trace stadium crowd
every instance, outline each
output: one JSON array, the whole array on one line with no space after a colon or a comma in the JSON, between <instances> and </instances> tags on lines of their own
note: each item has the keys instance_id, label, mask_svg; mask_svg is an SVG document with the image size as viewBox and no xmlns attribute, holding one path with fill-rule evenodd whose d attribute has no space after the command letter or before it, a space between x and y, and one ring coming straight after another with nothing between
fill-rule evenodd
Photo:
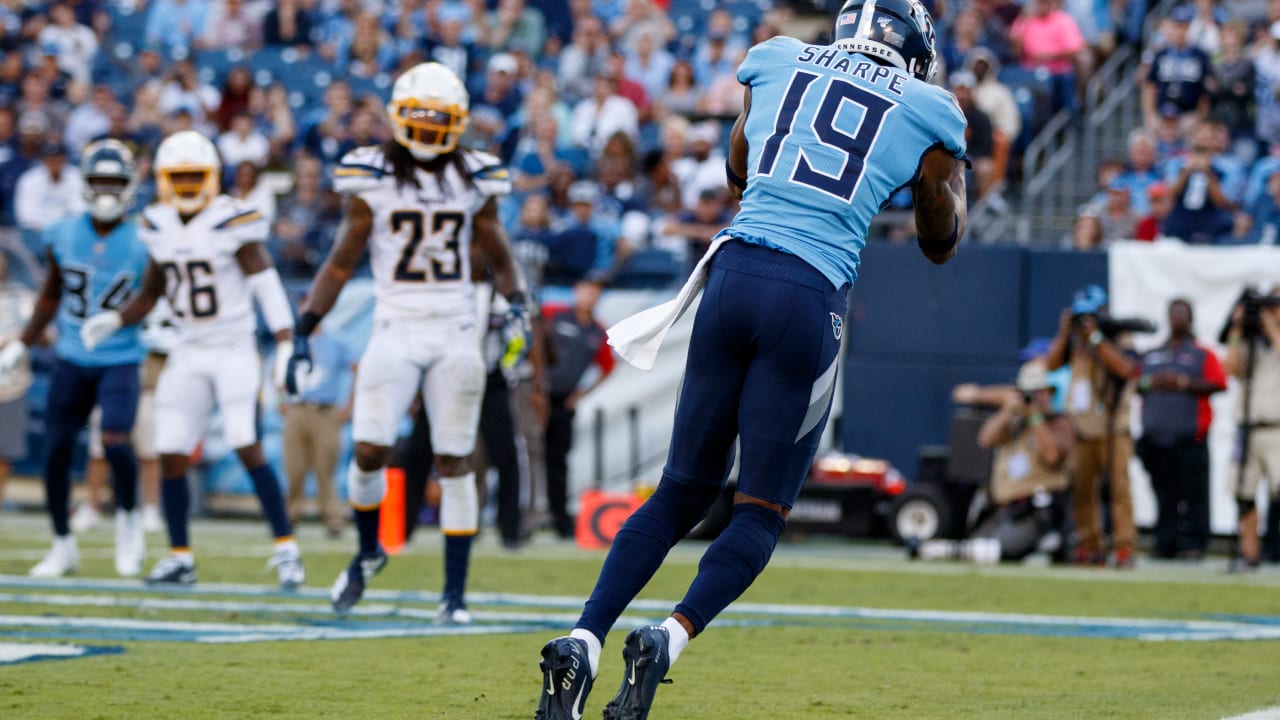
<instances>
[{"instance_id":1,"label":"stadium crowd","mask_svg":"<svg viewBox=\"0 0 1280 720\"><path fill-rule=\"evenodd\" d=\"M342 203L331 187L331 170L346 151L390 138L384 107L395 75L421 61L439 61L459 74L472 96L467 145L495 152L513 169L515 191L500 209L532 290L590 279L621 287L666 285L678 280L736 209L723 184L728 128L743 101L735 70L749 45L796 28L797 9L765 0L696 3L689 0L187 0L44 2L0 0L0 235L12 228L30 258L44 258L39 232L48 223L82 208L77 157L94 139L115 138L136 151L143 179L138 205L155 197L149 159L161 138L189 128L215 139L224 164L223 186L272 219L270 250L283 276L310 279L333 243ZM1102 164L1098 196L1081 210L1073 243L1092 249L1118 238L1177 237L1189 242L1274 242L1280 217L1280 103L1280 4L1198 2L1171 11L1142 67L1144 126L1132 130L1128 158ZM1083 81L1119 43L1140 44L1148 0L932 0L943 70L938 80L952 89L969 123L971 198L1016 193L1017 158L1054 111L1076 111ZM889 241L911 237L910 221L892 219L878 230ZM901 192L891 205L908 208L910 196ZM30 280L14 262L15 281Z\"/></svg>"}]
</instances>

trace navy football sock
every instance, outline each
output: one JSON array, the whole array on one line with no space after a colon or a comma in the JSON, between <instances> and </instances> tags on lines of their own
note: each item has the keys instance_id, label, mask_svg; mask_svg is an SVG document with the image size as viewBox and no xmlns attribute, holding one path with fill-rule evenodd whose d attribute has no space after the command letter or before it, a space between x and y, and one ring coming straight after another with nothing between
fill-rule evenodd
<instances>
[{"instance_id":1,"label":"navy football sock","mask_svg":"<svg viewBox=\"0 0 1280 720\"><path fill-rule=\"evenodd\" d=\"M445 535L444 540L444 570L445 578L443 595L446 602L461 602L464 596L472 544L474 535Z\"/></svg>"},{"instance_id":2,"label":"navy football sock","mask_svg":"<svg viewBox=\"0 0 1280 720\"><path fill-rule=\"evenodd\" d=\"M732 518L728 526L708 548L700 561L698 573L684 599L675 609L693 624L696 635L702 632L706 625L744 592L767 565L785 523L784 518L776 511L752 503L741 503L734 506Z\"/></svg>"},{"instance_id":3,"label":"navy football sock","mask_svg":"<svg viewBox=\"0 0 1280 720\"><path fill-rule=\"evenodd\" d=\"M172 550L190 551L188 532L188 528L191 497L187 477L184 475L176 477L163 479L161 496Z\"/></svg>"},{"instance_id":4,"label":"navy football sock","mask_svg":"<svg viewBox=\"0 0 1280 720\"><path fill-rule=\"evenodd\" d=\"M103 446L105 457L111 468L114 493L117 508L127 511L131 511L135 509L137 502L137 484L138 467L135 454L131 444L124 443Z\"/></svg>"},{"instance_id":5,"label":"navy football sock","mask_svg":"<svg viewBox=\"0 0 1280 720\"><path fill-rule=\"evenodd\" d=\"M377 551L379 543L380 507L376 507L368 510L354 509L355 524L358 532L359 552L366 555L371 555Z\"/></svg>"},{"instance_id":6,"label":"navy football sock","mask_svg":"<svg viewBox=\"0 0 1280 720\"><path fill-rule=\"evenodd\" d=\"M288 517L283 494L275 473L269 464L263 464L248 471L265 516L271 527L273 535L276 539L288 537L292 534L292 528Z\"/></svg>"},{"instance_id":7,"label":"navy football sock","mask_svg":"<svg viewBox=\"0 0 1280 720\"><path fill-rule=\"evenodd\" d=\"M69 534L70 470L78 429L65 426L49 425L46 436L48 444L44 477L46 499L55 535L62 538Z\"/></svg>"},{"instance_id":8,"label":"navy football sock","mask_svg":"<svg viewBox=\"0 0 1280 720\"><path fill-rule=\"evenodd\" d=\"M590 631L603 643L606 634L634 597L640 592L660 566L669 550L702 519L720 492L718 486L698 485L681 482L664 475L656 491L625 523L614 539L595 587L576 626Z\"/></svg>"}]
</instances>

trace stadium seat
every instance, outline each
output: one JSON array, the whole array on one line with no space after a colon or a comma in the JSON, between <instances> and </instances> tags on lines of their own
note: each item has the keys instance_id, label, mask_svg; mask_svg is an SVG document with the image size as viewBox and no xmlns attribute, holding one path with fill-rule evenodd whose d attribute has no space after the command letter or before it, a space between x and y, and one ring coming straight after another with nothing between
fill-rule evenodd
<instances>
[{"instance_id":1,"label":"stadium seat","mask_svg":"<svg viewBox=\"0 0 1280 720\"><path fill-rule=\"evenodd\" d=\"M683 275L683 267L674 255L668 251L658 249L638 250L620 271L614 283L614 287L627 289L664 288L674 285Z\"/></svg>"},{"instance_id":2,"label":"stadium seat","mask_svg":"<svg viewBox=\"0 0 1280 720\"><path fill-rule=\"evenodd\" d=\"M117 8L110 11L111 25L109 37L117 41L128 42L136 46L141 45L145 40L145 35L147 19L147 13L143 11L137 11L125 12Z\"/></svg>"}]
</instances>

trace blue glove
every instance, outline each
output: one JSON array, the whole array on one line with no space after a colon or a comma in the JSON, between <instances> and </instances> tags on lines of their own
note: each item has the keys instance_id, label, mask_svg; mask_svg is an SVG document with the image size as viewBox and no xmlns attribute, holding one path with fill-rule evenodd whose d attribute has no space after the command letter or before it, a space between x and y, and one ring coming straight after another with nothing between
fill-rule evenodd
<instances>
[{"instance_id":1,"label":"blue glove","mask_svg":"<svg viewBox=\"0 0 1280 720\"><path fill-rule=\"evenodd\" d=\"M289 396L296 397L301 394L301 389L304 385L302 378L312 370L312 360L309 345L309 338L305 335L296 335L293 339L292 352L289 356L285 374L284 387Z\"/></svg>"}]
</instances>

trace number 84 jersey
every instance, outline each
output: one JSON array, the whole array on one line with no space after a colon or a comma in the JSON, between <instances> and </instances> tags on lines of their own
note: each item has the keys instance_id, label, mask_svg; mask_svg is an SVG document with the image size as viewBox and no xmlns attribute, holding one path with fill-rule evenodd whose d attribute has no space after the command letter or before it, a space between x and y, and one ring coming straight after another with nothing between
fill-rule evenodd
<instances>
[{"instance_id":1,"label":"number 84 jersey","mask_svg":"<svg viewBox=\"0 0 1280 720\"><path fill-rule=\"evenodd\" d=\"M154 263L164 272L165 294L171 307L180 342L206 346L219 346L254 335L256 324L251 289L236 256L242 246L267 241L269 226L265 216L251 205L225 195L218 195L208 206L184 223L174 207L157 203L146 208L139 217L140 234Z\"/></svg>"},{"instance_id":2,"label":"number 84 jersey","mask_svg":"<svg viewBox=\"0 0 1280 720\"><path fill-rule=\"evenodd\" d=\"M346 154L334 172L334 191L362 199L372 211L373 225L368 243L376 298L375 320L474 315L476 298L471 271L472 218L493 197L507 194L512 190L508 172L496 157L478 151L458 150L460 162L447 162L439 175L415 167L416 185L396 181L391 165L379 147L363 147Z\"/></svg>"}]
</instances>

